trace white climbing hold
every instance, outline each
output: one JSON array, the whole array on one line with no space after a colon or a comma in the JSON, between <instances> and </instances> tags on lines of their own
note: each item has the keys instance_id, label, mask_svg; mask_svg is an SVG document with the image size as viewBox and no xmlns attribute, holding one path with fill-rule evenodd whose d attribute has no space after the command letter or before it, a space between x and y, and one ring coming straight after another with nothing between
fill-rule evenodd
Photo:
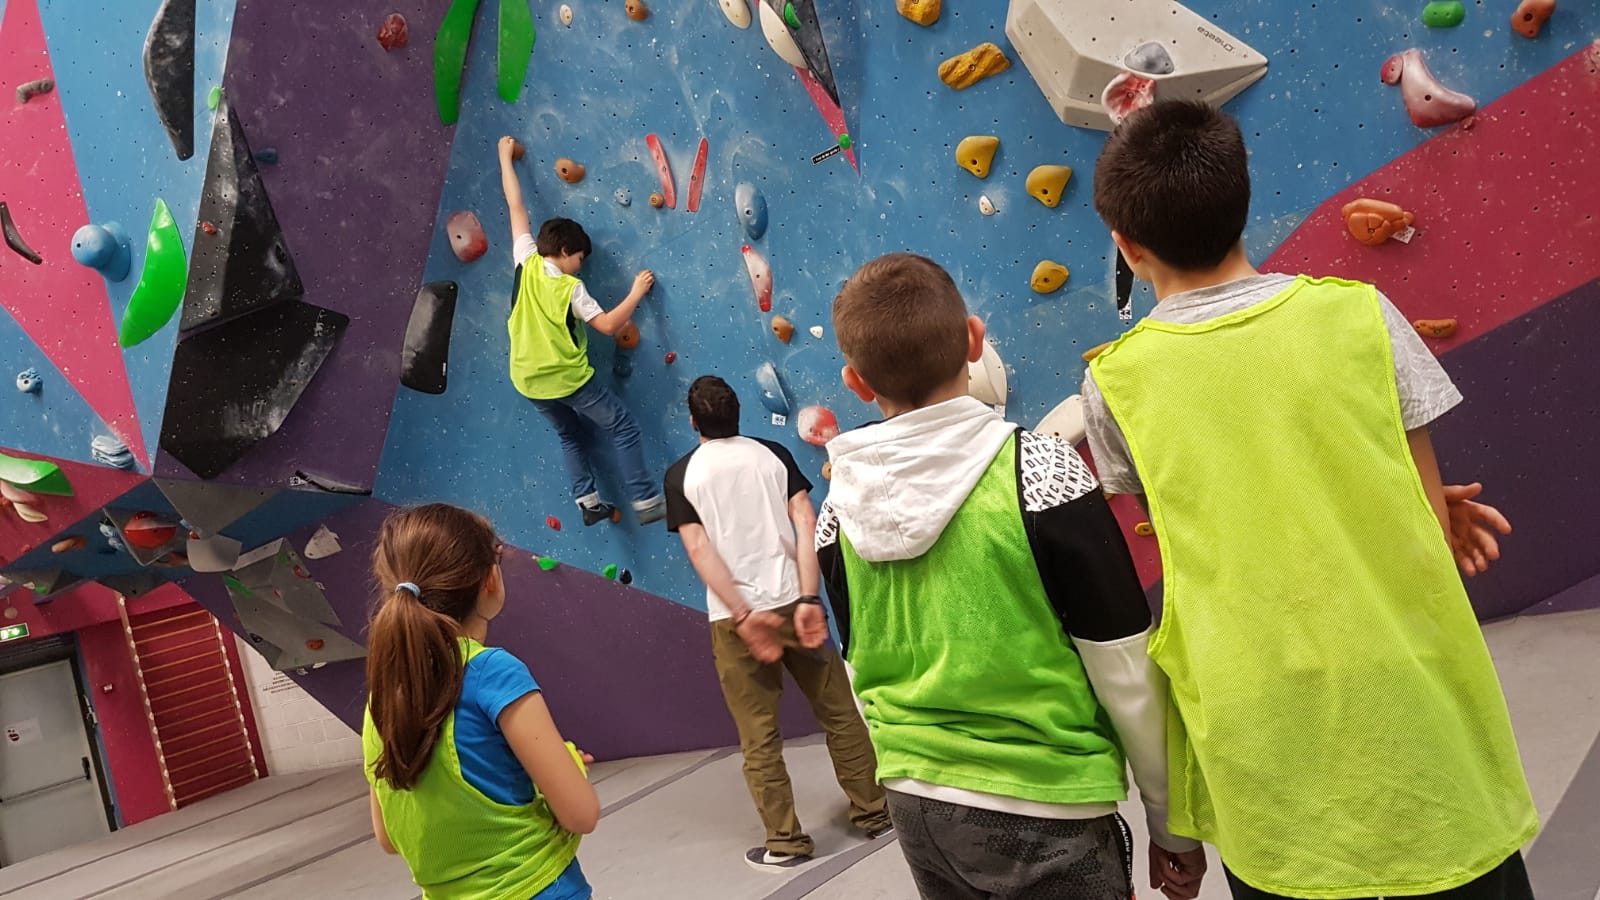
<instances>
[{"instance_id":1,"label":"white climbing hold","mask_svg":"<svg viewBox=\"0 0 1600 900\"><path fill-rule=\"evenodd\" d=\"M750 10L746 0L719 0L720 7L728 20L737 27L741 29L749 28L752 22Z\"/></svg>"},{"instance_id":2,"label":"white climbing hold","mask_svg":"<svg viewBox=\"0 0 1600 900\"><path fill-rule=\"evenodd\" d=\"M565 26L570 27L573 20L573 12L571 6L564 4L560 6L558 13L561 23Z\"/></svg>"},{"instance_id":3,"label":"white climbing hold","mask_svg":"<svg viewBox=\"0 0 1600 900\"><path fill-rule=\"evenodd\" d=\"M1033 430L1037 433L1052 435L1072 445L1080 444L1086 436L1086 428L1081 395L1076 394L1066 398L1042 418Z\"/></svg>"},{"instance_id":4,"label":"white climbing hold","mask_svg":"<svg viewBox=\"0 0 1600 900\"><path fill-rule=\"evenodd\" d=\"M824 335L824 330L822 326L818 325L811 327L809 330L813 337L817 339L822 339Z\"/></svg>"},{"instance_id":5,"label":"white climbing hold","mask_svg":"<svg viewBox=\"0 0 1600 900\"><path fill-rule=\"evenodd\" d=\"M765 2L760 2L758 6L763 33L769 45L775 53L791 65L800 68L807 68L806 60L790 33L789 28L778 12Z\"/></svg>"},{"instance_id":6,"label":"white climbing hold","mask_svg":"<svg viewBox=\"0 0 1600 900\"><path fill-rule=\"evenodd\" d=\"M978 204L981 213L986 216L993 216L996 212L996 207L992 200L986 195L982 195L979 199Z\"/></svg>"},{"instance_id":7,"label":"white climbing hold","mask_svg":"<svg viewBox=\"0 0 1600 900\"><path fill-rule=\"evenodd\" d=\"M1003 417L1007 399L1008 389L1005 365L994 348L992 343L985 340L982 357L976 362L969 363L969 377L968 394L978 400L995 408Z\"/></svg>"},{"instance_id":8,"label":"white climbing hold","mask_svg":"<svg viewBox=\"0 0 1600 900\"><path fill-rule=\"evenodd\" d=\"M322 525L305 544L304 556L308 559L317 560L339 553L342 549L339 543L337 534L331 531L326 525Z\"/></svg>"}]
</instances>

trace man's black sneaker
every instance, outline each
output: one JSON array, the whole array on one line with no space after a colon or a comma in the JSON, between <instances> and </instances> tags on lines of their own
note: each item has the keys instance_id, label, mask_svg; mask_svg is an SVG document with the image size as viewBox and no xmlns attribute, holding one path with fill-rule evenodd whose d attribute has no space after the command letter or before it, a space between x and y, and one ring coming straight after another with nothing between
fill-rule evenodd
<instances>
[{"instance_id":1,"label":"man's black sneaker","mask_svg":"<svg viewBox=\"0 0 1600 900\"><path fill-rule=\"evenodd\" d=\"M764 847L757 847L749 849L745 855L745 860L752 868L765 871L782 871L795 868L806 864L812 861L813 857L809 855L776 853L768 850Z\"/></svg>"}]
</instances>

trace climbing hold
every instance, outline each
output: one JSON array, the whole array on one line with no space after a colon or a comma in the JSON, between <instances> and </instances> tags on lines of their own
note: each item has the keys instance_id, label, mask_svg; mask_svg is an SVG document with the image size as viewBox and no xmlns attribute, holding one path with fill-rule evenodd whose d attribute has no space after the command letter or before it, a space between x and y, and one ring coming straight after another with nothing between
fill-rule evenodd
<instances>
[{"instance_id":1,"label":"climbing hold","mask_svg":"<svg viewBox=\"0 0 1600 900\"><path fill-rule=\"evenodd\" d=\"M974 135L963 138L956 149L956 158L959 165L980 179L987 177L1000 144L999 137Z\"/></svg>"},{"instance_id":2,"label":"climbing hold","mask_svg":"<svg viewBox=\"0 0 1600 900\"><path fill-rule=\"evenodd\" d=\"M513 139L511 149L511 157L514 162L522 160L526 154L526 148L521 142Z\"/></svg>"},{"instance_id":3,"label":"climbing hold","mask_svg":"<svg viewBox=\"0 0 1600 900\"><path fill-rule=\"evenodd\" d=\"M781 58L790 65L800 69L810 70L805 55L796 42L794 36L780 14L765 0L756 0L763 34L770 48Z\"/></svg>"},{"instance_id":4,"label":"climbing hold","mask_svg":"<svg viewBox=\"0 0 1600 900\"><path fill-rule=\"evenodd\" d=\"M91 456L97 463L125 470L132 470L135 466L135 459L132 453L120 439L110 435L97 435L91 441Z\"/></svg>"},{"instance_id":5,"label":"climbing hold","mask_svg":"<svg viewBox=\"0 0 1600 900\"><path fill-rule=\"evenodd\" d=\"M1115 341L1109 341L1093 347L1083 353L1082 357L1085 362L1090 362L1111 346Z\"/></svg>"},{"instance_id":6,"label":"climbing hold","mask_svg":"<svg viewBox=\"0 0 1600 900\"><path fill-rule=\"evenodd\" d=\"M156 513L148 511L141 511L130 517L122 530L124 538L130 546L145 549L157 549L169 543L177 536L177 525L164 519Z\"/></svg>"},{"instance_id":7,"label":"climbing hold","mask_svg":"<svg viewBox=\"0 0 1600 900\"><path fill-rule=\"evenodd\" d=\"M163 200L158 198L149 231L143 266L139 280L130 297L119 328L118 341L124 349L134 346L149 338L166 325L178 310L184 296L187 274L181 236L170 211Z\"/></svg>"},{"instance_id":8,"label":"climbing hold","mask_svg":"<svg viewBox=\"0 0 1600 900\"><path fill-rule=\"evenodd\" d=\"M1039 420L1033 429L1036 433L1049 435L1075 446L1085 439L1086 429L1082 395L1071 395L1058 404Z\"/></svg>"},{"instance_id":9,"label":"climbing hold","mask_svg":"<svg viewBox=\"0 0 1600 900\"><path fill-rule=\"evenodd\" d=\"M839 435L840 430L835 414L824 406L807 406L798 412L796 418L798 435L806 442L816 446L823 446Z\"/></svg>"},{"instance_id":10,"label":"climbing hold","mask_svg":"<svg viewBox=\"0 0 1600 900\"><path fill-rule=\"evenodd\" d=\"M219 230L216 225L208 221L206 221L201 223L200 227L203 232L208 235L217 235Z\"/></svg>"},{"instance_id":11,"label":"climbing hold","mask_svg":"<svg viewBox=\"0 0 1600 900\"><path fill-rule=\"evenodd\" d=\"M617 346L623 349L630 350L635 349L640 343L640 331L637 325L630 319L619 328L613 337Z\"/></svg>"},{"instance_id":12,"label":"climbing hold","mask_svg":"<svg viewBox=\"0 0 1600 900\"><path fill-rule=\"evenodd\" d=\"M48 515L28 503L13 503L12 505L17 514L23 521L36 524L48 521Z\"/></svg>"},{"instance_id":13,"label":"climbing hold","mask_svg":"<svg viewBox=\"0 0 1600 900\"><path fill-rule=\"evenodd\" d=\"M767 362L759 366L756 374L758 385L762 389L761 401L766 408L774 414L788 416L791 406L789 396L780 374L773 363Z\"/></svg>"},{"instance_id":14,"label":"climbing hold","mask_svg":"<svg viewBox=\"0 0 1600 900\"><path fill-rule=\"evenodd\" d=\"M1469 96L1448 89L1437 81L1426 64L1420 50L1413 48L1390 57L1381 69L1380 78L1386 84L1400 84L1404 104L1412 122L1419 127L1435 127L1459 121L1472 115L1476 108L1475 100Z\"/></svg>"},{"instance_id":15,"label":"climbing hold","mask_svg":"<svg viewBox=\"0 0 1600 900\"><path fill-rule=\"evenodd\" d=\"M449 217L446 227L453 252L463 262L470 263L482 257L487 249L487 239L481 223L474 213L467 211L458 211Z\"/></svg>"},{"instance_id":16,"label":"climbing hold","mask_svg":"<svg viewBox=\"0 0 1600 900\"><path fill-rule=\"evenodd\" d=\"M726 18L739 29L748 29L752 21L750 10L746 0L719 0L721 8ZM758 4L762 0L757 0Z\"/></svg>"},{"instance_id":17,"label":"climbing hold","mask_svg":"<svg viewBox=\"0 0 1600 900\"><path fill-rule=\"evenodd\" d=\"M1134 71L1154 75L1165 75L1173 73L1176 67L1164 44L1157 41L1148 41L1128 52L1123 59L1125 67Z\"/></svg>"},{"instance_id":18,"label":"climbing hold","mask_svg":"<svg viewBox=\"0 0 1600 900\"><path fill-rule=\"evenodd\" d=\"M196 31L196 0L163 0L153 19L143 47L143 69L157 117L164 128L179 160L188 160L193 154L195 117L194 112L194 86Z\"/></svg>"},{"instance_id":19,"label":"climbing hold","mask_svg":"<svg viewBox=\"0 0 1600 900\"><path fill-rule=\"evenodd\" d=\"M1155 532L1151 523L1147 522L1141 522L1136 524L1134 530L1136 535L1147 537L1153 536Z\"/></svg>"},{"instance_id":20,"label":"climbing hold","mask_svg":"<svg viewBox=\"0 0 1600 900\"><path fill-rule=\"evenodd\" d=\"M459 116L460 89L473 24L479 0L453 0L437 30L434 47L434 74L436 106L443 125L455 124Z\"/></svg>"},{"instance_id":21,"label":"climbing hold","mask_svg":"<svg viewBox=\"0 0 1600 900\"><path fill-rule=\"evenodd\" d=\"M1150 105L1155 101L1156 81L1128 72L1124 72L1112 78L1102 93L1101 100L1102 106L1113 125L1118 124L1134 112Z\"/></svg>"},{"instance_id":22,"label":"climbing hold","mask_svg":"<svg viewBox=\"0 0 1600 900\"><path fill-rule=\"evenodd\" d=\"M559 21L566 27L570 27L573 20L573 11L570 5L563 4L559 7L558 14Z\"/></svg>"},{"instance_id":23,"label":"climbing hold","mask_svg":"<svg viewBox=\"0 0 1600 900\"><path fill-rule=\"evenodd\" d=\"M561 531L561 522L557 517L552 515L553 516L547 516L546 521L547 526L553 530L557 531Z\"/></svg>"},{"instance_id":24,"label":"climbing hold","mask_svg":"<svg viewBox=\"0 0 1600 900\"><path fill-rule=\"evenodd\" d=\"M747 182L736 185L735 196L736 211L740 223L750 240L758 240L762 237L767 227L768 221L767 205L763 194L752 184Z\"/></svg>"},{"instance_id":25,"label":"climbing hold","mask_svg":"<svg viewBox=\"0 0 1600 900\"><path fill-rule=\"evenodd\" d=\"M72 486L58 465L49 461L13 457L0 452L0 481L40 494L70 496L74 493Z\"/></svg>"},{"instance_id":26,"label":"climbing hold","mask_svg":"<svg viewBox=\"0 0 1600 900\"><path fill-rule=\"evenodd\" d=\"M631 205L631 194L627 189L619 188L614 193L614 199L620 206L627 207Z\"/></svg>"},{"instance_id":27,"label":"climbing hold","mask_svg":"<svg viewBox=\"0 0 1600 900\"><path fill-rule=\"evenodd\" d=\"M1422 20L1425 26L1436 28L1448 28L1460 25L1465 16L1465 10L1462 3L1457 0L1433 0L1425 6L1422 15Z\"/></svg>"},{"instance_id":28,"label":"climbing hold","mask_svg":"<svg viewBox=\"0 0 1600 900\"><path fill-rule=\"evenodd\" d=\"M658 209L662 208L666 205L665 200L662 194L658 192L653 192L650 196L648 201L651 207Z\"/></svg>"},{"instance_id":29,"label":"climbing hold","mask_svg":"<svg viewBox=\"0 0 1600 900\"><path fill-rule=\"evenodd\" d=\"M541 570L548 572L553 570L559 566L557 561L548 557L538 557L538 564Z\"/></svg>"},{"instance_id":30,"label":"climbing hold","mask_svg":"<svg viewBox=\"0 0 1600 900\"><path fill-rule=\"evenodd\" d=\"M831 460L829 461L825 461L822 467L821 472L823 479L831 481L832 469Z\"/></svg>"},{"instance_id":31,"label":"climbing hold","mask_svg":"<svg viewBox=\"0 0 1600 900\"><path fill-rule=\"evenodd\" d=\"M704 176L708 153L708 142L706 138L701 138L692 170L686 207L688 212L693 213L698 211L704 184Z\"/></svg>"},{"instance_id":32,"label":"climbing hold","mask_svg":"<svg viewBox=\"0 0 1600 900\"><path fill-rule=\"evenodd\" d=\"M617 576L619 569L616 563L610 563L605 566L602 575L609 580L614 580Z\"/></svg>"},{"instance_id":33,"label":"climbing hold","mask_svg":"<svg viewBox=\"0 0 1600 900\"><path fill-rule=\"evenodd\" d=\"M647 145L657 169L661 184L661 193L668 208L676 208L676 197L675 186L668 161L663 148L657 135L651 133L646 136ZM660 207L652 201L652 205Z\"/></svg>"},{"instance_id":34,"label":"climbing hold","mask_svg":"<svg viewBox=\"0 0 1600 900\"><path fill-rule=\"evenodd\" d=\"M986 195L980 195L978 203L980 212L986 216L993 216L997 210L992 200Z\"/></svg>"},{"instance_id":35,"label":"climbing hold","mask_svg":"<svg viewBox=\"0 0 1600 900\"><path fill-rule=\"evenodd\" d=\"M783 21L790 29L797 30L801 28L802 24L792 0L786 0L782 13Z\"/></svg>"},{"instance_id":36,"label":"climbing hold","mask_svg":"<svg viewBox=\"0 0 1600 900\"><path fill-rule=\"evenodd\" d=\"M941 80L953 89L962 90L984 79L1007 71L1010 67L1010 61L998 46L990 42L985 42L968 51L946 60L939 66L938 73Z\"/></svg>"},{"instance_id":37,"label":"climbing hold","mask_svg":"<svg viewBox=\"0 0 1600 900\"><path fill-rule=\"evenodd\" d=\"M919 25L928 26L937 22L940 17L942 9L942 0L896 0L897 11L905 18Z\"/></svg>"},{"instance_id":38,"label":"climbing hold","mask_svg":"<svg viewBox=\"0 0 1600 900\"><path fill-rule=\"evenodd\" d=\"M665 364L670 365L675 362L677 355L675 352L670 351L665 354L664 360Z\"/></svg>"},{"instance_id":39,"label":"climbing hold","mask_svg":"<svg viewBox=\"0 0 1600 900\"><path fill-rule=\"evenodd\" d=\"M17 103L26 104L34 97L52 92L55 86L53 80L48 78L42 78L19 85L16 91Z\"/></svg>"},{"instance_id":40,"label":"climbing hold","mask_svg":"<svg viewBox=\"0 0 1600 900\"><path fill-rule=\"evenodd\" d=\"M560 158L555 163L554 168L559 178L566 183L573 184L581 182L586 174L586 167L567 158Z\"/></svg>"},{"instance_id":41,"label":"climbing hold","mask_svg":"<svg viewBox=\"0 0 1600 900\"><path fill-rule=\"evenodd\" d=\"M771 328L775 336L782 342L786 344L790 343L793 337L795 329L793 325L784 317L780 315L775 315L771 322Z\"/></svg>"},{"instance_id":42,"label":"climbing hold","mask_svg":"<svg viewBox=\"0 0 1600 900\"><path fill-rule=\"evenodd\" d=\"M1538 37L1545 23L1556 10L1556 0L1521 0L1511 18L1512 28L1523 36L1530 39Z\"/></svg>"},{"instance_id":43,"label":"climbing hold","mask_svg":"<svg viewBox=\"0 0 1600 900\"><path fill-rule=\"evenodd\" d=\"M1045 294L1055 292L1064 286L1069 276L1069 271L1067 267L1051 260L1046 259L1039 262L1035 268L1031 277L1031 286L1034 291Z\"/></svg>"},{"instance_id":44,"label":"climbing hold","mask_svg":"<svg viewBox=\"0 0 1600 900\"><path fill-rule=\"evenodd\" d=\"M824 334L823 326L819 325L811 327L809 330L812 336L817 339L823 338Z\"/></svg>"},{"instance_id":45,"label":"climbing hold","mask_svg":"<svg viewBox=\"0 0 1600 900\"><path fill-rule=\"evenodd\" d=\"M447 387L448 358L453 319L458 293L458 284L450 281L425 283L418 291L406 329L402 352L401 384L413 390L435 395L444 393Z\"/></svg>"},{"instance_id":46,"label":"climbing hold","mask_svg":"<svg viewBox=\"0 0 1600 900\"><path fill-rule=\"evenodd\" d=\"M126 278L131 266L131 248L128 236L118 223L109 222L104 225L88 224L81 227L75 232L72 241L72 254L76 262L100 272L108 281L119 282Z\"/></svg>"},{"instance_id":47,"label":"climbing hold","mask_svg":"<svg viewBox=\"0 0 1600 900\"><path fill-rule=\"evenodd\" d=\"M29 246L17 230L8 206L4 201L0 201L0 229L3 233L5 242L14 252L36 265L42 264L42 257Z\"/></svg>"},{"instance_id":48,"label":"climbing hold","mask_svg":"<svg viewBox=\"0 0 1600 900\"><path fill-rule=\"evenodd\" d=\"M982 355L978 361L968 363L968 395L995 408L1003 417L1008 395L1008 388L1006 368L992 342L987 340L983 344Z\"/></svg>"},{"instance_id":49,"label":"climbing hold","mask_svg":"<svg viewBox=\"0 0 1600 900\"><path fill-rule=\"evenodd\" d=\"M619 574L618 579L621 584L628 585L633 582L633 576L630 570L626 569L622 569Z\"/></svg>"},{"instance_id":50,"label":"climbing hold","mask_svg":"<svg viewBox=\"0 0 1600 900\"><path fill-rule=\"evenodd\" d=\"M80 535L74 535L56 542L51 546L52 552L57 554L70 552L81 549L87 545L87 537Z\"/></svg>"},{"instance_id":51,"label":"climbing hold","mask_svg":"<svg viewBox=\"0 0 1600 900\"><path fill-rule=\"evenodd\" d=\"M312 638L306 640L304 644L307 650L315 652L323 649L325 645L324 639L318 638Z\"/></svg>"},{"instance_id":52,"label":"climbing hold","mask_svg":"<svg viewBox=\"0 0 1600 900\"><path fill-rule=\"evenodd\" d=\"M1031 170L1026 180L1026 189L1029 194L1048 207L1056 207L1059 203L1073 171L1069 166L1055 165L1041 165Z\"/></svg>"},{"instance_id":53,"label":"climbing hold","mask_svg":"<svg viewBox=\"0 0 1600 900\"><path fill-rule=\"evenodd\" d=\"M409 38L408 25L404 16L397 11L388 15L383 21L376 35L378 43L387 51L407 47Z\"/></svg>"},{"instance_id":54,"label":"climbing hold","mask_svg":"<svg viewBox=\"0 0 1600 900\"><path fill-rule=\"evenodd\" d=\"M1398 205L1390 202L1369 198L1361 198L1344 205L1341 211L1349 233L1362 243L1372 246L1382 245L1397 233L1410 226L1414 220L1413 214L1405 211Z\"/></svg>"},{"instance_id":55,"label":"climbing hold","mask_svg":"<svg viewBox=\"0 0 1600 900\"><path fill-rule=\"evenodd\" d=\"M215 110L219 107L222 96L222 87L214 85L210 89L207 96L207 101L208 109Z\"/></svg>"},{"instance_id":56,"label":"climbing hold","mask_svg":"<svg viewBox=\"0 0 1600 900\"><path fill-rule=\"evenodd\" d=\"M39 499L35 494L17 487L7 482L0 482L0 498L9 503L37 503Z\"/></svg>"},{"instance_id":57,"label":"climbing hold","mask_svg":"<svg viewBox=\"0 0 1600 900\"><path fill-rule=\"evenodd\" d=\"M837 139L837 144L841 150L850 150L853 142L851 137L848 133L841 133Z\"/></svg>"},{"instance_id":58,"label":"climbing hold","mask_svg":"<svg viewBox=\"0 0 1600 900\"><path fill-rule=\"evenodd\" d=\"M760 311L764 313L771 311L772 303L773 283L770 265L761 254L748 245L744 245L741 250Z\"/></svg>"},{"instance_id":59,"label":"climbing hold","mask_svg":"<svg viewBox=\"0 0 1600 900\"><path fill-rule=\"evenodd\" d=\"M30 394L39 394L42 388L42 379L36 368L31 367L18 373L16 377L16 387L19 392Z\"/></svg>"},{"instance_id":60,"label":"climbing hold","mask_svg":"<svg viewBox=\"0 0 1600 900\"><path fill-rule=\"evenodd\" d=\"M280 157L277 149L272 147L265 147L254 152L253 156L256 162L267 165L276 165L279 161Z\"/></svg>"},{"instance_id":61,"label":"climbing hold","mask_svg":"<svg viewBox=\"0 0 1600 900\"><path fill-rule=\"evenodd\" d=\"M649 11L645 4L640 0L628 0L625 4L625 11L628 17L635 21L645 21L649 16Z\"/></svg>"},{"instance_id":62,"label":"climbing hold","mask_svg":"<svg viewBox=\"0 0 1600 900\"><path fill-rule=\"evenodd\" d=\"M1420 319L1412 322L1413 328L1423 337L1441 339L1447 339L1454 336L1458 327L1458 321L1454 318L1446 318L1444 319Z\"/></svg>"},{"instance_id":63,"label":"climbing hold","mask_svg":"<svg viewBox=\"0 0 1600 900\"><path fill-rule=\"evenodd\" d=\"M536 33L531 9L528 0L500 0L498 22L497 47L497 94L505 103L515 103L519 98L525 82L536 40Z\"/></svg>"}]
</instances>

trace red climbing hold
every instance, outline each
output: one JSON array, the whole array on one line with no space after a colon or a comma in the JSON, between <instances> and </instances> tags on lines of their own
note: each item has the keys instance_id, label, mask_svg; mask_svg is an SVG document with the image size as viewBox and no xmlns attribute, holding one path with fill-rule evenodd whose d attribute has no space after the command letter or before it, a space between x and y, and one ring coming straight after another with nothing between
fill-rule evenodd
<instances>
[{"instance_id":1,"label":"red climbing hold","mask_svg":"<svg viewBox=\"0 0 1600 900\"><path fill-rule=\"evenodd\" d=\"M452 249L456 256L463 262L472 262L483 256L487 249L487 239L481 223L474 213L467 211L460 211L451 215L446 226Z\"/></svg>"},{"instance_id":2,"label":"red climbing hold","mask_svg":"<svg viewBox=\"0 0 1600 900\"><path fill-rule=\"evenodd\" d=\"M129 520L124 530L124 536L129 543L143 549L154 549L162 547L173 540L177 530L176 526L164 520L154 512L145 511L134 514Z\"/></svg>"},{"instance_id":3,"label":"red climbing hold","mask_svg":"<svg viewBox=\"0 0 1600 900\"><path fill-rule=\"evenodd\" d=\"M558 518L554 516L548 516L546 520L547 526L553 530L560 531L561 529L561 524Z\"/></svg>"},{"instance_id":4,"label":"red climbing hold","mask_svg":"<svg viewBox=\"0 0 1600 900\"><path fill-rule=\"evenodd\" d=\"M320 651L325 645L324 640L319 638L307 639L304 646L311 651Z\"/></svg>"},{"instance_id":5,"label":"red climbing hold","mask_svg":"<svg viewBox=\"0 0 1600 900\"><path fill-rule=\"evenodd\" d=\"M204 233L208 235L217 235L219 230L213 223L207 221L201 223L201 227Z\"/></svg>"},{"instance_id":6,"label":"red climbing hold","mask_svg":"<svg viewBox=\"0 0 1600 900\"><path fill-rule=\"evenodd\" d=\"M391 14L385 18L377 34L378 43L387 51L391 51L408 45L408 28L406 20L399 12Z\"/></svg>"},{"instance_id":7,"label":"red climbing hold","mask_svg":"<svg viewBox=\"0 0 1600 900\"><path fill-rule=\"evenodd\" d=\"M670 365L676 361L677 353L668 351L665 355L665 363Z\"/></svg>"}]
</instances>

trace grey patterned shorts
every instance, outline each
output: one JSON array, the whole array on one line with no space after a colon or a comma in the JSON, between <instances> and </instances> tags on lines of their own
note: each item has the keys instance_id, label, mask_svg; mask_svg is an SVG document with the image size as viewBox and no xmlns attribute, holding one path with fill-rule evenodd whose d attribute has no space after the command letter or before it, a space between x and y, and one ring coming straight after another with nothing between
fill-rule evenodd
<instances>
[{"instance_id":1,"label":"grey patterned shorts","mask_svg":"<svg viewBox=\"0 0 1600 900\"><path fill-rule=\"evenodd\" d=\"M923 900L1131 900L1131 839L1125 823L1116 815L1084 820L1034 818L962 806L887 790L888 806L903 851Z\"/></svg>"}]
</instances>

